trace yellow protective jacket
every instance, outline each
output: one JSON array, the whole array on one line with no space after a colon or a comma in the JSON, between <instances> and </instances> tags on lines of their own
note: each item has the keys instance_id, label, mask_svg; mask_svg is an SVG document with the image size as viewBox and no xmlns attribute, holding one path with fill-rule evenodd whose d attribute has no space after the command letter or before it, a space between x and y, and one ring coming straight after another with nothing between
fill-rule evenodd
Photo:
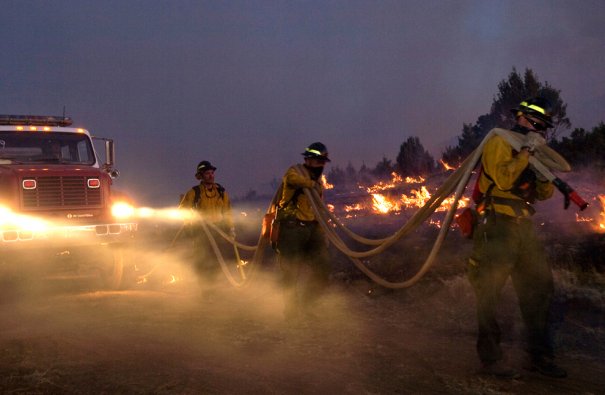
<instances>
[{"instance_id":1,"label":"yellow protective jacket","mask_svg":"<svg viewBox=\"0 0 605 395\"><path fill-rule=\"evenodd\" d=\"M195 203L195 189L191 188L183 197L179 205L179 209L191 209L196 210L202 215L205 220L218 225L221 224L227 229L231 229L234 227L230 201L228 193L221 187L217 183L213 184L211 188L207 188L203 183L199 183L200 195L199 202ZM222 189L222 193L218 192Z\"/></svg>"},{"instance_id":2,"label":"yellow protective jacket","mask_svg":"<svg viewBox=\"0 0 605 395\"><path fill-rule=\"evenodd\" d=\"M483 171L479 180L479 189L485 195L491 184L495 183L490 192L490 196L504 199L494 199L492 205L494 210L498 213L513 216L520 216L527 217L533 214L526 208L521 210L522 214L515 210L513 206L519 207L523 207L523 199L511 192L516 182L528 165L528 159L522 156L518 155L514 152L512 147L505 139L498 135L493 135L486 143L483 149L482 156L482 161ZM536 200L544 200L549 198L553 195L554 187L550 181L542 181L536 180L535 191ZM511 204L506 204L506 199L512 200ZM514 203L522 203L518 205Z\"/></svg>"},{"instance_id":3,"label":"yellow protective jacket","mask_svg":"<svg viewBox=\"0 0 605 395\"><path fill-rule=\"evenodd\" d=\"M302 165L300 166L305 174L304 176L300 175L296 169L297 165L289 167L283 178L283 188L279 204L280 209L290 216L295 216L298 220L305 221L315 221L316 219L311 205L301 188L315 188L321 197L323 193L323 189L319 183L311 179L310 175ZM293 198L297 190L300 190L295 198Z\"/></svg>"}]
</instances>

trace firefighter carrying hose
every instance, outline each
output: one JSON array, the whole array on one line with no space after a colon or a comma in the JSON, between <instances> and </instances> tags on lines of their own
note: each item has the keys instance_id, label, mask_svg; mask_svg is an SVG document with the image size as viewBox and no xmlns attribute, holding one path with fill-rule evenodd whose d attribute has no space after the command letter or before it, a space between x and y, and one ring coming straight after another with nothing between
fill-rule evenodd
<instances>
[{"instance_id":1,"label":"firefighter carrying hose","mask_svg":"<svg viewBox=\"0 0 605 395\"><path fill-rule=\"evenodd\" d=\"M312 306L328 283L330 268L326 236L315 216L312 206L303 192L303 188L314 188L321 197L323 188L321 182L321 177L325 164L330 161L326 146L318 141L308 146L302 154L304 158L304 166L296 165L289 168L283 177L283 189L279 199L275 223L280 227L275 248L278 254L279 265L282 272L282 283L285 299L284 316L287 321L293 321L313 318ZM302 169L303 176L296 169Z\"/></svg>"},{"instance_id":2,"label":"firefighter carrying hose","mask_svg":"<svg viewBox=\"0 0 605 395\"><path fill-rule=\"evenodd\" d=\"M547 129L553 127L550 102L540 97L524 100L513 110L517 123L512 130L524 134L526 138L526 145L517 153L506 140L496 134L486 142L482 154L482 170L479 176L478 185L481 197L477 207L479 223L473 235L473 249L468 264L468 278L476 293L478 326L477 351L482 364L481 372L492 376L515 378L520 374L504 362L501 346L501 333L496 318L496 309L502 289L509 277L511 277L526 328L528 361L526 368L551 377L566 378L567 372L555 364L550 329L549 311L553 294L553 280L551 267L547 260L545 250L535 232L531 217L535 211L531 204L538 200L544 200L552 197L554 185L529 166L527 161L538 141L544 143Z\"/></svg>"},{"instance_id":3,"label":"firefighter carrying hose","mask_svg":"<svg viewBox=\"0 0 605 395\"><path fill-rule=\"evenodd\" d=\"M215 182L215 167L208 161L201 161L196 168L195 178L200 180L200 184L193 187L185 194L179 205L179 209L190 209L196 211L202 216L203 220L213 223L229 233L231 237L235 238L235 232L229 196L224 187ZM193 223L190 228L194 242L194 266L203 283L204 290L203 294L206 299L210 297L218 274L221 270L216 256L206 235L200 225Z\"/></svg>"}]
</instances>

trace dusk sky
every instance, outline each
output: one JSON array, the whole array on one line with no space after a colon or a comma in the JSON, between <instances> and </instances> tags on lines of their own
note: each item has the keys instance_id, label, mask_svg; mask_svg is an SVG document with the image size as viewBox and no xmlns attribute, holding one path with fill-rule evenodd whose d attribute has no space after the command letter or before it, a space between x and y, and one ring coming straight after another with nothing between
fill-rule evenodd
<instances>
[{"instance_id":1,"label":"dusk sky","mask_svg":"<svg viewBox=\"0 0 605 395\"><path fill-rule=\"evenodd\" d=\"M328 145L333 166L374 166L384 157L394 160L403 141L415 135L437 159L445 146L455 144L464 123L474 123L479 115L488 113L498 85L515 67L521 72L530 67L541 80L560 90L573 126L591 129L605 119L605 1L486 1L128 1L17 1L2 0L0 19L0 114L62 115L64 105L75 125L87 128L95 135L113 138L117 144L118 187L132 195L141 205L177 205L179 195L196 183L193 175L198 161L209 160L217 167L216 178L235 198L252 189L269 194L271 179L281 177L288 166L299 162L305 146L318 140Z\"/></svg>"}]
</instances>

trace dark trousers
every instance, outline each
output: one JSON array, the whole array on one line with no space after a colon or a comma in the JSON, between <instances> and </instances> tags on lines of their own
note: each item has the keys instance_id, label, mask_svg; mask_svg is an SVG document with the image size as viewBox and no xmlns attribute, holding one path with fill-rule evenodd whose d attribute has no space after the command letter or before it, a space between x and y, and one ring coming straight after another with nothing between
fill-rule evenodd
<instances>
[{"instance_id":1,"label":"dark trousers","mask_svg":"<svg viewBox=\"0 0 605 395\"><path fill-rule=\"evenodd\" d=\"M314 222L303 223L297 220L280 221L280 231L277 243L277 248L279 263L282 273L282 284L285 296L285 312L287 316L307 311L318 298L328 283L330 271L329 259L325 235L319 224Z\"/></svg>"},{"instance_id":2,"label":"dark trousers","mask_svg":"<svg viewBox=\"0 0 605 395\"><path fill-rule=\"evenodd\" d=\"M518 299L521 312L527 333L527 351L532 358L551 357L553 353L549 327L549 313L553 292L553 282L551 268L547 260L543 246L536 236L532 222L528 219L517 220L502 215L488 214L487 221L480 223L475 232L473 249L468 265L468 278L476 293L478 326L477 351L482 362L489 363L502 359L502 351L500 346L501 334L496 318L496 309L503 288L508 278L511 278Z\"/></svg>"}]
</instances>

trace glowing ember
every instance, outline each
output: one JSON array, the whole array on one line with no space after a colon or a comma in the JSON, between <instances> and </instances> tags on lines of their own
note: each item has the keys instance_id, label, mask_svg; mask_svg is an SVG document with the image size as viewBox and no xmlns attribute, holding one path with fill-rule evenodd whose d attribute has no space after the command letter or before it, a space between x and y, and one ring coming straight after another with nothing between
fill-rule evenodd
<instances>
[{"instance_id":1,"label":"glowing ember","mask_svg":"<svg viewBox=\"0 0 605 395\"><path fill-rule=\"evenodd\" d=\"M335 210L335 206L332 204L326 204L326 206L330 212L334 212Z\"/></svg>"},{"instance_id":2,"label":"glowing ember","mask_svg":"<svg viewBox=\"0 0 605 395\"><path fill-rule=\"evenodd\" d=\"M359 203L355 203L357 204L349 205L345 205L344 207L344 211L346 212L357 211L361 211L364 209L362 205Z\"/></svg>"},{"instance_id":3,"label":"glowing ember","mask_svg":"<svg viewBox=\"0 0 605 395\"><path fill-rule=\"evenodd\" d=\"M575 214L576 218L576 222L590 222L594 221L594 219L589 217L583 217L577 213Z\"/></svg>"}]
</instances>

